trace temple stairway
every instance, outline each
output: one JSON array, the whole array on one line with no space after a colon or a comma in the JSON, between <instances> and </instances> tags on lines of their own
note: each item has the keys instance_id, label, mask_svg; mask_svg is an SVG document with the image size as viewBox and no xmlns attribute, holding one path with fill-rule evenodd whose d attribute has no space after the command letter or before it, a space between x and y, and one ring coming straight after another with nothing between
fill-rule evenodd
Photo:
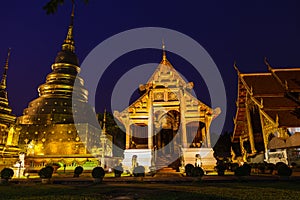
<instances>
[{"instance_id":1,"label":"temple stairway","mask_svg":"<svg viewBox=\"0 0 300 200\"><path fill-rule=\"evenodd\" d=\"M159 173L176 173L176 169L178 168L180 163L178 161L178 155L168 154L161 154L163 155L158 155L156 159L155 165L158 172Z\"/></svg>"},{"instance_id":2,"label":"temple stairway","mask_svg":"<svg viewBox=\"0 0 300 200\"><path fill-rule=\"evenodd\" d=\"M176 162L176 157L173 155L168 154L166 155L162 155L157 157L156 160L156 172L155 177L178 177L182 176L181 173L177 172L176 167L177 169Z\"/></svg>"}]
</instances>

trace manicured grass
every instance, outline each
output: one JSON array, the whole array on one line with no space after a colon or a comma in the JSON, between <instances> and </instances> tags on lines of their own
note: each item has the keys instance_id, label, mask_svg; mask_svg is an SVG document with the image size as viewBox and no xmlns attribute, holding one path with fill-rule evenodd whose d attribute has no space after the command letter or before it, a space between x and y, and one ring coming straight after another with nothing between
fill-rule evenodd
<instances>
[{"instance_id":1,"label":"manicured grass","mask_svg":"<svg viewBox=\"0 0 300 200\"><path fill-rule=\"evenodd\" d=\"M60 185L54 184L50 185L34 184L11 184L7 186L1 184L0 189L1 199L74 199L112 199L116 197L125 196L134 199L149 200L153 199L168 200L173 200L182 199L186 200L191 199L277 199L275 200L284 199L299 199L300 195L300 187L298 182L261 182L209 183L200 183L163 184L159 183L152 184L140 182L142 183L131 183L127 184L119 183L104 183L97 185Z\"/></svg>"}]
</instances>

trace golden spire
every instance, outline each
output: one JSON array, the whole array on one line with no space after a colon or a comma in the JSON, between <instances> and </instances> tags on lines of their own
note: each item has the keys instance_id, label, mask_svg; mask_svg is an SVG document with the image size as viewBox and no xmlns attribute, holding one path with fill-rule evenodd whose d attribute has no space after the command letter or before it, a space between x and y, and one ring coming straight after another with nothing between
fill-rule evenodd
<instances>
[{"instance_id":1,"label":"golden spire","mask_svg":"<svg viewBox=\"0 0 300 200\"><path fill-rule=\"evenodd\" d=\"M75 51L75 43L73 37L73 29L74 17L74 13L75 5L74 0L72 0L72 6L71 21L69 26L67 35L62 46L62 50L70 51L74 53Z\"/></svg>"},{"instance_id":2,"label":"golden spire","mask_svg":"<svg viewBox=\"0 0 300 200\"><path fill-rule=\"evenodd\" d=\"M4 71L2 76L1 85L1 89L6 89L6 82L7 72L9 64L10 54L11 50L9 47L7 56L6 61L4 67Z\"/></svg>"},{"instance_id":3,"label":"golden spire","mask_svg":"<svg viewBox=\"0 0 300 200\"><path fill-rule=\"evenodd\" d=\"M106 109L104 110L103 123L102 134L106 134Z\"/></svg>"},{"instance_id":4,"label":"golden spire","mask_svg":"<svg viewBox=\"0 0 300 200\"><path fill-rule=\"evenodd\" d=\"M163 61L166 61L167 60L166 55L165 46L164 39L162 39L162 43L163 57Z\"/></svg>"}]
</instances>

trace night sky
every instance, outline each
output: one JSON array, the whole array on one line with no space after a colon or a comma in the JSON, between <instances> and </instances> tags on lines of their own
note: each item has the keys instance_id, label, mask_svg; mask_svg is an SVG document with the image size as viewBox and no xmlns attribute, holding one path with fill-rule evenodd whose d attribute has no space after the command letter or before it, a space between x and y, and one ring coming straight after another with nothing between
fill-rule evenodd
<instances>
[{"instance_id":1,"label":"night sky","mask_svg":"<svg viewBox=\"0 0 300 200\"><path fill-rule=\"evenodd\" d=\"M245 1L140 1L135 0L103 1L90 0L90 4L84 5L81 1L77 1L74 26L74 34L76 46L76 52L81 63L95 46L109 37L122 31L134 28L151 26L169 28L183 33L191 37L204 47L211 56L222 74L226 87L228 106L227 120L223 131L232 131L235 112L235 102L237 94L237 75L233 67L235 59L241 72L266 72L267 68L264 64L263 60L266 55L273 68L296 67L300 65L299 49L300 45L300 2L296 0L292 1L273 0L263 1L259 0ZM51 71L51 67L65 37L70 19L71 1L60 7L55 15L47 15L42 8L48 1L25 1L12 0L1 2L0 11L1 30L0 35L0 61L3 66L8 46L12 48L12 52L8 77L8 93L11 107L16 115L20 116L30 101L38 96L37 89L40 84L44 83L46 75ZM152 62L157 63L161 61L161 51L155 50L143 50L126 54L115 61L106 73L99 84L96 109L100 113L105 107L109 109L111 90L116 81L126 70L139 64ZM194 78L191 66L184 60L173 54L169 53L168 58L175 68L191 81L195 81L195 88L198 98L209 105L209 99L205 85L199 77Z\"/></svg>"}]
</instances>

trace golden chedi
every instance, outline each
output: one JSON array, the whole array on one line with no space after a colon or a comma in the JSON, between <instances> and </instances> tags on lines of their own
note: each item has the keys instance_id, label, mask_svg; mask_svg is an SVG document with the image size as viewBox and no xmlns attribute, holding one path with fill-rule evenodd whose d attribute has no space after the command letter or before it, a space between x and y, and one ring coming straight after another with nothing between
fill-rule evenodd
<instances>
[{"instance_id":1,"label":"golden chedi","mask_svg":"<svg viewBox=\"0 0 300 200\"><path fill-rule=\"evenodd\" d=\"M88 93L84 86L84 81L78 75L80 71L79 62L75 52L75 46L73 36L73 29L74 7L71 18L71 23L68 29L67 36L62 45L62 49L58 53L54 63L51 67L52 71L46 78L46 82L38 87L39 97L30 102L27 108L23 110L23 115L17 119L17 124L21 127L20 134L19 143L22 148L26 149L28 161L31 157L36 159L30 160L30 165L35 165L39 162L56 162L60 161L66 163L66 158L80 159L94 158L91 154L92 149L96 150L99 145L100 130L97 127L96 115L92 125L88 120L87 115L93 112L91 107L87 104L88 98ZM75 125L73 114L80 116ZM74 85L76 78L79 84ZM85 113L77 112L77 110L83 111L84 109Z\"/></svg>"},{"instance_id":2,"label":"golden chedi","mask_svg":"<svg viewBox=\"0 0 300 200\"><path fill-rule=\"evenodd\" d=\"M16 129L15 124L16 116L12 113L12 109L9 105L9 104L6 86L7 72L9 64L10 52L10 48L8 51L8 55L5 63L2 78L0 85L0 149L2 158L7 158L9 159L1 159L0 164L1 165L5 165L15 163L16 159L17 157L18 159L18 154L20 149L17 147L18 143L18 133L17 135L15 131Z\"/></svg>"}]
</instances>

